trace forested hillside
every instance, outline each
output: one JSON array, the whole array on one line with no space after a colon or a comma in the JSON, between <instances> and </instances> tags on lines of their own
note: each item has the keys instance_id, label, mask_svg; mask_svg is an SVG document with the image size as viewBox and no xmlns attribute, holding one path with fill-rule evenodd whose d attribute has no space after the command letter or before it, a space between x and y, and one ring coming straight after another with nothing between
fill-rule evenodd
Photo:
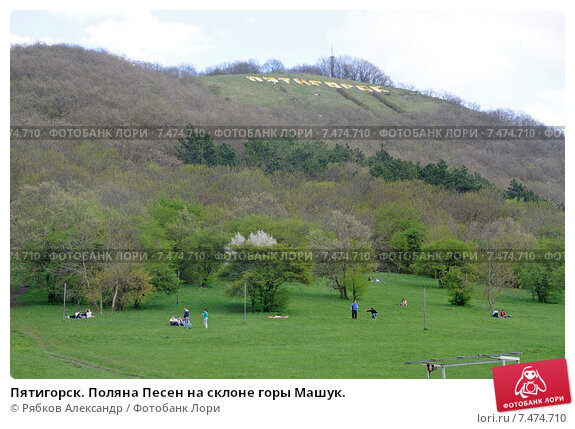
<instances>
[{"instance_id":1,"label":"forested hillside","mask_svg":"<svg viewBox=\"0 0 575 429\"><path fill-rule=\"evenodd\" d=\"M11 48L11 125L110 125L184 126L189 123L199 126L221 125L331 125L335 126L386 125L409 125L419 127L450 125L494 126L503 124L532 125L537 123L528 117L501 109L497 111L483 112L466 108L458 97L435 98L416 92L387 86L388 94L369 94L354 88L337 90L326 86L299 86L293 83L255 82L245 78L250 74L216 74L217 68L208 75L196 76L193 70L161 67L157 65L131 62L108 53L61 45L55 46L36 45L27 47L15 46ZM358 147L367 155L372 155L383 145L393 157L425 164L443 159L453 166L465 166L470 172L479 174L502 188L506 188L512 179L517 179L535 192L557 202L564 201L564 146L562 142L525 140L462 141L452 140L402 140L356 141L349 139L350 147ZM174 154L172 142L105 141L100 143L116 149L124 159L136 162L144 160L164 165L176 165L180 163ZM272 73L267 76L326 81L324 76L287 73ZM330 79L350 86L362 83L338 79ZM32 147L15 147L17 151L36 150ZM314 67L300 68L304 71L316 71Z\"/></svg>"},{"instance_id":2,"label":"forested hillside","mask_svg":"<svg viewBox=\"0 0 575 429\"><path fill-rule=\"evenodd\" d=\"M194 138L169 141L97 140L73 141L12 140L11 145L11 248L35 251L39 259L13 261L12 284L47 288L51 300L62 299L62 281L67 278L70 296L82 297L107 306L138 305L152 291L174 291L178 269L186 281L204 288L221 271L218 260L172 260L167 264L110 264L42 259L51 252L79 249L162 249L176 252L206 250L224 252L238 233L245 237L263 230L270 237L265 246L290 246L296 248L343 248L369 252L381 249L409 252L441 248L488 249L562 249L564 240L564 145L549 141L347 141L249 140L231 143ZM459 104L388 86L385 103L373 95L325 87L311 88L252 81L244 75L196 76L181 70L136 63L105 53L72 46L36 46L11 48L11 125L267 125L485 125L513 123L513 119L466 108ZM339 288L354 288L352 272L372 268L430 275L444 274L451 269L408 262L371 261L356 269L338 265L290 266L291 279L304 282L315 276L326 276ZM519 267L507 276L509 287L529 287L541 301L553 301L564 288L563 265L551 262ZM118 279L126 279L126 289L118 293ZM302 80L326 79L309 75L297 75ZM486 278L478 267L477 278Z\"/></svg>"}]
</instances>

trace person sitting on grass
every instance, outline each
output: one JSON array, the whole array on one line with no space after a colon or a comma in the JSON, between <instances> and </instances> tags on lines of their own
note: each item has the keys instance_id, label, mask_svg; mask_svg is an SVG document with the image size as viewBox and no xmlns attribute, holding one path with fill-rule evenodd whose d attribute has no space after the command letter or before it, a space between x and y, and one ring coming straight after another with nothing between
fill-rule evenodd
<instances>
[{"instance_id":1,"label":"person sitting on grass","mask_svg":"<svg viewBox=\"0 0 575 429\"><path fill-rule=\"evenodd\" d=\"M183 319L179 316L177 320L177 326L184 326L184 322Z\"/></svg>"},{"instance_id":2,"label":"person sitting on grass","mask_svg":"<svg viewBox=\"0 0 575 429\"><path fill-rule=\"evenodd\" d=\"M92 313L90 309L88 309L90 308L86 309L85 313L85 317L88 318L92 318Z\"/></svg>"},{"instance_id":3,"label":"person sitting on grass","mask_svg":"<svg viewBox=\"0 0 575 429\"><path fill-rule=\"evenodd\" d=\"M507 318L511 317L510 315L508 316L503 309L502 309L499 315L500 318Z\"/></svg>"},{"instance_id":4,"label":"person sitting on grass","mask_svg":"<svg viewBox=\"0 0 575 429\"><path fill-rule=\"evenodd\" d=\"M372 307L368 310L364 310L367 312L370 312L371 313L371 317L375 319L377 319L377 314L378 314L376 310Z\"/></svg>"},{"instance_id":5,"label":"person sitting on grass","mask_svg":"<svg viewBox=\"0 0 575 429\"><path fill-rule=\"evenodd\" d=\"M499 312L497 308L492 312L492 317L496 317L495 318L499 317Z\"/></svg>"},{"instance_id":6,"label":"person sitting on grass","mask_svg":"<svg viewBox=\"0 0 575 429\"><path fill-rule=\"evenodd\" d=\"M178 322L176 318L172 315L169 324L170 322L170 326L178 326Z\"/></svg>"},{"instance_id":7,"label":"person sitting on grass","mask_svg":"<svg viewBox=\"0 0 575 429\"><path fill-rule=\"evenodd\" d=\"M66 316L67 318L76 319L81 319L86 318L86 315L85 311L78 310L74 315Z\"/></svg>"},{"instance_id":8,"label":"person sitting on grass","mask_svg":"<svg viewBox=\"0 0 575 429\"><path fill-rule=\"evenodd\" d=\"M407 307L408 306L407 301L404 297L401 302L398 304L396 305L401 306Z\"/></svg>"}]
</instances>

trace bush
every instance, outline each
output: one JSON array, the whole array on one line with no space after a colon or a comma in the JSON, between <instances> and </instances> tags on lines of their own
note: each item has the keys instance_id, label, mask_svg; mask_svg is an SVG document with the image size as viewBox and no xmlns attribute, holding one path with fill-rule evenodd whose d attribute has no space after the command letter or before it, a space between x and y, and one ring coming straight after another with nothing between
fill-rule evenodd
<instances>
[{"instance_id":1,"label":"bush","mask_svg":"<svg viewBox=\"0 0 575 429\"><path fill-rule=\"evenodd\" d=\"M539 263L534 263L520 269L519 276L521 286L532 291L533 296L537 296L539 302L546 303L557 303L561 302L564 296L565 288L565 278L564 265L556 266L549 266Z\"/></svg>"},{"instance_id":2,"label":"bush","mask_svg":"<svg viewBox=\"0 0 575 429\"><path fill-rule=\"evenodd\" d=\"M449 302L454 305L460 306L464 306L469 304L473 294L473 290L469 282L465 280L460 269L453 267L442 276L441 281L447 289L450 297Z\"/></svg>"},{"instance_id":3,"label":"bush","mask_svg":"<svg viewBox=\"0 0 575 429\"><path fill-rule=\"evenodd\" d=\"M168 294L174 293L177 289L179 285L177 274L173 271L175 270L167 264L157 263L155 264L148 264L144 267L151 277L151 282L156 292L162 292Z\"/></svg>"}]
</instances>

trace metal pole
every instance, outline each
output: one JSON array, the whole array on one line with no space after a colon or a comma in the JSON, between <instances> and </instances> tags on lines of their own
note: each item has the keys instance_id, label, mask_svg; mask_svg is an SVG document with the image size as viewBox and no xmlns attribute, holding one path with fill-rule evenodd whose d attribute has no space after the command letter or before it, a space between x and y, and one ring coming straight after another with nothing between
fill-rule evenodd
<instances>
[{"instance_id":1,"label":"metal pole","mask_svg":"<svg viewBox=\"0 0 575 429\"><path fill-rule=\"evenodd\" d=\"M247 294L247 287L245 282L244 285L244 324L246 324L246 312Z\"/></svg>"},{"instance_id":2,"label":"metal pole","mask_svg":"<svg viewBox=\"0 0 575 429\"><path fill-rule=\"evenodd\" d=\"M424 287L424 306L423 304L424 310L424 330L428 329L426 327L426 290Z\"/></svg>"},{"instance_id":3,"label":"metal pole","mask_svg":"<svg viewBox=\"0 0 575 429\"><path fill-rule=\"evenodd\" d=\"M62 320L63 322L65 321L65 317L66 311L65 312L66 302L66 281L64 284L63 307L63 316Z\"/></svg>"}]
</instances>

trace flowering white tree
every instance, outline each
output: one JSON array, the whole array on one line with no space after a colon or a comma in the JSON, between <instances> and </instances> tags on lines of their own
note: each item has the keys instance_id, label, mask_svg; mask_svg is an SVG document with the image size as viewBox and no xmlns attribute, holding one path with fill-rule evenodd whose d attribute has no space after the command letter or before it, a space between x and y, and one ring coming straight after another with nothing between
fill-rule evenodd
<instances>
[{"instance_id":1,"label":"flowering white tree","mask_svg":"<svg viewBox=\"0 0 575 429\"><path fill-rule=\"evenodd\" d=\"M252 303L252 307L260 306L262 310L266 312L280 310L285 307L287 300L286 290L282 286L285 282L295 281L309 284L311 277L309 264L304 262L291 260L287 261L274 257L279 250L277 240L271 235L259 229L256 233L250 233L246 239L242 234L237 233L226 247L226 252L229 257L220 274L220 278L231 281L228 295L235 296L241 294L244 284L248 284L247 291ZM239 252L245 252L244 256L238 257Z\"/></svg>"},{"instance_id":2,"label":"flowering white tree","mask_svg":"<svg viewBox=\"0 0 575 429\"><path fill-rule=\"evenodd\" d=\"M244 244L246 240L244 236L240 233L239 232L233 237L232 238L228 247L233 246L237 246L242 245Z\"/></svg>"},{"instance_id":3,"label":"flowering white tree","mask_svg":"<svg viewBox=\"0 0 575 429\"><path fill-rule=\"evenodd\" d=\"M261 247L264 246L271 246L277 244L276 239L272 236L261 230L258 230L256 234L252 233L249 234L247 241L250 244Z\"/></svg>"},{"instance_id":4,"label":"flowering white tree","mask_svg":"<svg viewBox=\"0 0 575 429\"><path fill-rule=\"evenodd\" d=\"M270 234L268 234L262 230L258 230L257 233L250 233L247 239L239 232L231 238L230 242L225 249L227 253L232 254L237 252L233 249L240 246L249 245L260 247L265 247L272 246L277 244L277 240Z\"/></svg>"}]
</instances>

